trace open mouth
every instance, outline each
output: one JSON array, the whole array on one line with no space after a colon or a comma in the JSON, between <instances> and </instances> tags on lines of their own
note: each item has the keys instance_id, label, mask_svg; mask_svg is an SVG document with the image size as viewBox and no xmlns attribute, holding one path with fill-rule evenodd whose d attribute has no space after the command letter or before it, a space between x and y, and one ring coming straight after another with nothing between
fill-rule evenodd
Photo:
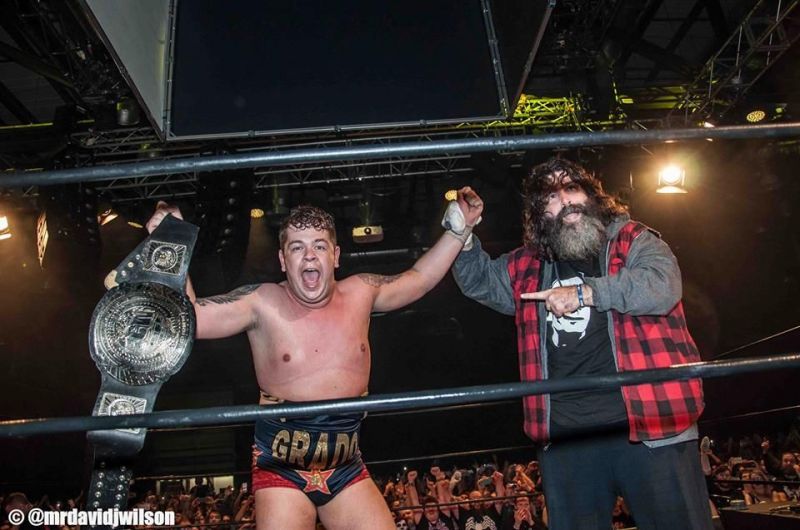
<instances>
[{"instance_id":1,"label":"open mouth","mask_svg":"<svg viewBox=\"0 0 800 530\"><path fill-rule=\"evenodd\" d=\"M319 282L321 275L320 271L317 269L308 268L310 269L304 269L301 274L304 283L310 286L315 286Z\"/></svg>"},{"instance_id":2,"label":"open mouth","mask_svg":"<svg viewBox=\"0 0 800 530\"><path fill-rule=\"evenodd\" d=\"M585 209L583 205L570 204L567 205L559 212L558 217L562 224L573 224L577 222L581 219L582 214L585 213Z\"/></svg>"}]
</instances>

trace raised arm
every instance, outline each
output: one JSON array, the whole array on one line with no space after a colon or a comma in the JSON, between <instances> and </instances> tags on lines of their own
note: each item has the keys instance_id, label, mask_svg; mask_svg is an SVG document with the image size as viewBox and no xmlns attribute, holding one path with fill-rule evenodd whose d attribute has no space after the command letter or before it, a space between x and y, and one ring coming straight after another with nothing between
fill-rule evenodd
<instances>
[{"instance_id":1,"label":"raised arm","mask_svg":"<svg viewBox=\"0 0 800 530\"><path fill-rule=\"evenodd\" d=\"M508 268L508 255L504 254L494 260L484 251L478 238L474 236L472 248L462 251L453 266L453 275L458 286L464 295L505 315L514 315L516 310Z\"/></svg>"},{"instance_id":2,"label":"raised arm","mask_svg":"<svg viewBox=\"0 0 800 530\"><path fill-rule=\"evenodd\" d=\"M226 294L197 299L190 279L187 278L186 292L195 309L197 320L196 336L200 339L222 338L231 336L251 329L257 325L256 307L259 296L257 292L260 284L247 285L239 287ZM146 225L148 232L152 233L165 217L170 214L179 219L183 219L180 211L176 206L172 206L160 200L155 212Z\"/></svg>"},{"instance_id":3,"label":"raised arm","mask_svg":"<svg viewBox=\"0 0 800 530\"><path fill-rule=\"evenodd\" d=\"M483 201L470 187L465 187L457 191L457 201L466 222L466 230L461 235L449 230L442 235L433 247L423 254L411 268L400 274L392 276L369 274L357 275L363 282L375 289L375 296L373 306L374 311L388 311L400 308L419 299L440 282L464 246L464 242L479 219L483 210Z\"/></svg>"},{"instance_id":4,"label":"raised arm","mask_svg":"<svg viewBox=\"0 0 800 530\"><path fill-rule=\"evenodd\" d=\"M416 486L417 470L410 470L407 475L407 480L406 489L408 505L413 506L420 506L419 494ZM422 519L423 511L420 507L413 510L414 523L418 525Z\"/></svg>"}]
</instances>

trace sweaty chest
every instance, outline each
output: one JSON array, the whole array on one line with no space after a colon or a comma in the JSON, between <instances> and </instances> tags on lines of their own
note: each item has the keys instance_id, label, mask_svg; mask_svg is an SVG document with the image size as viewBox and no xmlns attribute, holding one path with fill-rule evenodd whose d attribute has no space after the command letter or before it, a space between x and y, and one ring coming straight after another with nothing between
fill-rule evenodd
<instances>
[{"instance_id":1,"label":"sweaty chest","mask_svg":"<svg viewBox=\"0 0 800 530\"><path fill-rule=\"evenodd\" d=\"M269 339L264 360L271 369L288 376L292 374L303 375L316 370L335 368L344 369L356 369L368 361L370 352L368 342L369 309L355 304L341 304L329 305L323 309L293 313L287 318L275 319L268 328Z\"/></svg>"}]
</instances>

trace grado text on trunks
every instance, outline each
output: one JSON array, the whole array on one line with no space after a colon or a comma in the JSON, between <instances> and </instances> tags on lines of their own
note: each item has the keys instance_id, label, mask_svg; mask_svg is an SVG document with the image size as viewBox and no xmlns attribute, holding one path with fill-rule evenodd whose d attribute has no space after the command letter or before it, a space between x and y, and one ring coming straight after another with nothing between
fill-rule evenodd
<instances>
[{"instance_id":1,"label":"grado text on trunks","mask_svg":"<svg viewBox=\"0 0 800 530\"><path fill-rule=\"evenodd\" d=\"M284 429L276 433L271 442L271 455L273 459L278 460L296 469L312 470L317 469L330 469L349 461L360 453L358 443L358 433L347 433L309 432L301 430L291 431ZM334 433L336 438L331 438ZM330 453L333 448L333 454Z\"/></svg>"},{"instance_id":2,"label":"grado text on trunks","mask_svg":"<svg viewBox=\"0 0 800 530\"><path fill-rule=\"evenodd\" d=\"M155 283L122 284L107 292L95 309L90 330L91 354L99 369L123 383L136 386L162 382L179 369L183 363L187 349L191 346L195 326L193 309L187 297L163 285Z\"/></svg>"}]
</instances>

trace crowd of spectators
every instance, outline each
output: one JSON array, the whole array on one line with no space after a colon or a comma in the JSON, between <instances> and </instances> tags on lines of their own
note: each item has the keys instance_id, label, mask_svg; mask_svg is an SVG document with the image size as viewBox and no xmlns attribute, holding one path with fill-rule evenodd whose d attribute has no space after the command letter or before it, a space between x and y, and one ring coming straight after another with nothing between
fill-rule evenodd
<instances>
[{"instance_id":1,"label":"crowd of spectators","mask_svg":"<svg viewBox=\"0 0 800 530\"><path fill-rule=\"evenodd\" d=\"M730 438L723 444L715 444L709 437L704 437L700 444L701 464L708 480L709 494L715 508L734 506L745 506L767 502L800 501L800 433L793 429L788 436L779 436L773 437L757 434L736 439Z\"/></svg>"},{"instance_id":2,"label":"crowd of spectators","mask_svg":"<svg viewBox=\"0 0 800 530\"><path fill-rule=\"evenodd\" d=\"M192 530L211 528L220 530L247 529L255 529L254 499L245 482L237 491L231 486L216 492L210 483L199 477L192 488L187 493L181 488L170 488L158 496L151 490L138 497L131 498L128 508L152 511L170 511L175 513L175 526ZM7 519L8 513L17 508L25 512L35 507L52 511L83 509L82 494L77 498L53 502L46 496L36 501L30 501L25 493L15 492L7 495L0 495L0 502L3 506L3 521L0 525L0 530L13 530L29 528L29 526L14 526ZM44 530L78 530L79 527L53 527L39 526Z\"/></svg>"},{"instance_id":3,"label":"crowd of spectators","mask_svg":"<svg viewBox=\"0 0 800 530\"><path fill-rule=\"evenodd\" d=\"M445 470L435 463L420 474L417 470L404 468L402 473L388 479L376 479L390 508L395 515L396 525L399 530L464 530L478 528L485 530L539 530L547 528L547 507L542 485L538 462L534 460L526 463L505 463L498 466L496 462ZM633 521L621 497L614 508L613 528L625 528L633 525Z\"/></svg>"},{"instance_id":4,"label":"crowd of spectators","mask_svg":"<svg viewBox=\"0 0 800 530\"><path fill-rule=\"evenodd\" d=\"M542 490L538 462L532 461L523 464L507 463L499 467L494 463L444 471L436 462L420 476L417 470L407 470L389 479L377 480L390 507L396 515L397 528L404 530L465 530L473 528L510 530L547 528L546 492ZM709 501L715 516L722 507L745 507L757 503L800 501L800 421L796 421L789 431L772 435L756 434L728 438L724 443L716 444L706 435L699 441L699 457L708 481ZM635 527L635 522L622 497L618 497L612 513L611 529Z\"/></svg>"},{"instance_id":5,"label":"crowd of spectators","mask_svg":"<svg viewBox=\"0 0 800 530\"><path fill-rule=\"evenodd\" d=\"M499 464L496 456L490 463L446 466L438 461L413 467L406 467L389 477L373 473L373 477L395 517L398 530L541 530L547 527L547 505L537 461ZM794 427L789 433L772 436L757 434L728 439L722 443L716 443L706 436L699 443L699 457L708 481L709 498L714 508L745 506L765 502L800 501L800 429ZM178 484L159 493L149 491L130 500L129 507L175 512L176 526L189 529L218 528L225 530L236 528L255 529L254 499L245 482L238 488L215 489L210 481L198 479L188 492ZM18 530L7 519L7 514L14 509L29 510L34 507L50 510L67 510L83 507L83 495L61 501L52 501L46 496L32 502L23 492L0 494L0 503L3 507L0 530ZM612 529L634 527L635 522L620 496L613 510ZM47 530L75 530L68 527Z\"/></svg>"}]
</instances>

